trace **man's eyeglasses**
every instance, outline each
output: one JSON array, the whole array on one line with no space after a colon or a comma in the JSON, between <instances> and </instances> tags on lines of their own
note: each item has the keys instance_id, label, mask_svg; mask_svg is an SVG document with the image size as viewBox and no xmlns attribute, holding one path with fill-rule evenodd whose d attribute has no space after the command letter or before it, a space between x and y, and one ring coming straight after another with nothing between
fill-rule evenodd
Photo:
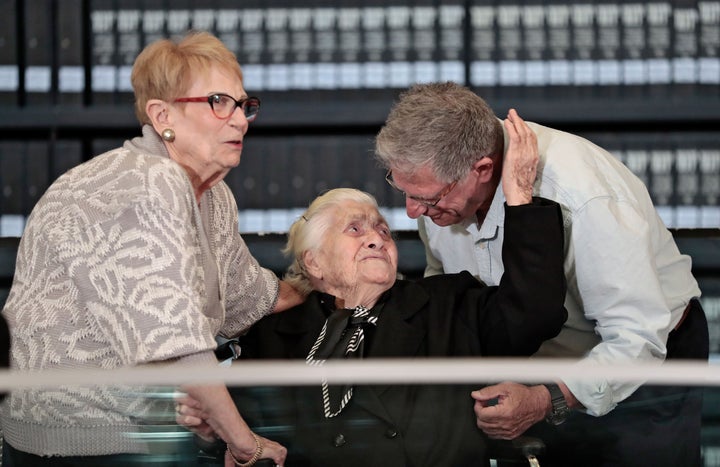
<instances>
[{"instance_id":1,"label":"man's eyeglasses","mask_svg":"<svg viewBox=\"0 0 720 467\"><path fill-rule=\"evenodd\" d=\"M392 170L388 170L386 174L385 179L389 185L403 194L403 196L427 207L436 207L438 203L454 189L458 182L458 180L454 181L436 195L430 198L424 198L407 194L407 193L398 187L395 183L392 177Z\"/></svg>"},{"instance_id":2,"label":"man's eyeglasses","mask_svg":"<svg viewBox=\"0 0 720 467\"><path fill-rule=\"evenodd\" d=\"M173 102L205 102L209 104L215 117L219 119L229 119L237 107L241 108L248 122L252 122L256 117L260 108L260 99L256 97L248 97L244 99L237 100L227 94L219 93L208 96L198 97L186 97L178 98Z\"/></svg>"}]
</instances>

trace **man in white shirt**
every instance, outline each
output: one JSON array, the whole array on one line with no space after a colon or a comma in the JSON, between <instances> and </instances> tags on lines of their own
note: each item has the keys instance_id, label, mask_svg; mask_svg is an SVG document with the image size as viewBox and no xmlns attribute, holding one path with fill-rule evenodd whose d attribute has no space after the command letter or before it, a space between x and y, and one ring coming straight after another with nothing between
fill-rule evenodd
<instances>
[{"instance_id":1,"label":"man in white shirt","mask_svg":"<svg viewBox=\"0 0 720 467\"><path fill-rule=\"evenodd\" d=\"M690 257L680 254L671 234L659 218L644 184L608 152L580 137L532 123L521 126L535 135L540 157L533 195L557 201L562 207L565 227L565 268L568 290L565 305L570 315L560 336L543 344L536 356L574 358L601 364L627 362L660 365L667 358L708 359L707 320L697 299L701 293L691 271ZM469 90L452 82L417 85L401 95L376 139L376 159L388 169L387 182L405 194L407 215L416 218L427 256L426 275L467 270L489 285L496 285L502 276L503 202L501 172L508 134L485 101ZM478 426L493 438L512 439L527 431L542 437L548 446L547 465L700 465L700 433L702 397L701 389L643 386L633 383L597 379L560 381L534 386L506 382L473 392ZM514 110L509 111L507 122L522 122Z\"/></svg>"}]
</instances>

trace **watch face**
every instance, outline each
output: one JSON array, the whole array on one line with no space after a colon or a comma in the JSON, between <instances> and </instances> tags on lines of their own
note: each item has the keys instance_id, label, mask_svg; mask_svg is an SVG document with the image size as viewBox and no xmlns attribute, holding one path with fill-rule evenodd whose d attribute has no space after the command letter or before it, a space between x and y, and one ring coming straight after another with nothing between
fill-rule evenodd
<instances>
[{"instance_id":1,"label":"watch face","mask_svg":"<svg viewBox=\"0 0 720 467\"><path fill-rule=\"evenodd\" d=\"M567 418L569 410L565 409L560 411L555 411L546 418L546 421L550 424L556 426L562 424Z\"/></svg>"}]
</instances>

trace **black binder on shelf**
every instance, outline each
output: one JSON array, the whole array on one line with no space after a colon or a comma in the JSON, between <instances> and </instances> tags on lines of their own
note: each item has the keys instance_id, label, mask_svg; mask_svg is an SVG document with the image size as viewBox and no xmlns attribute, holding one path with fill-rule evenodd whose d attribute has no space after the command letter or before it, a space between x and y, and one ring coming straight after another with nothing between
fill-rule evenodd
<instances>
[{"instance_id":1,"label":"black binder on shelf","mask_svg":"<svg viewBox=\"0 0 720 467\"><path fill-rule=\"evenodd\" d=\"M28 106L50 106L54 100L52 83L53 65L53 45L54 39L53 35L52 0L26 0L23 4L25 15L25 36L23 40L26 61L24 70L25 102Z\"/></svg>"},{"instance_id":2,"label":"black binder on shelf","mask_svg":"<svg viewBox=\"0 0 720 467\"><path fill-rule=\"evenodd\" d=\"M522 6L521 15L521 22L523 33L522 39L523 43L521 55L523 63L523 82L522 97L541 98L545 96L545 91L550 83L549 68L549 44L548 40L547 13L544 0L525 0Z\"/></svg>"},{"instance_id":3,"label":"black binder on shelf","mask_svg":"<svg viewBox=\"0 0 720 467\"><path fill-rule=\"evenodd\" d=\"M699 201L699 173L698 168L700 155L698 149L684 144L674 150L675 183L674 190L674 196L676 211L677 227L684 228L696 228L701 227L701 213Z\"/></svg>"},{"instance_id":4,"label":"black binder on shelf","mask_svg":"<svg viewBox=\"0 0 720 467\"><path fill-rule=\"evenodd\" d=\"M215 12L212 8L212 4L209 5L204 2L196 2L195 8L191 12L190 25L191 29L199 31L205 31L214 33L215 29L215 22L216 16Z\"/></svg>"},{"instance_id":5,"label":"black binder on shelf","mask_svg":"<svg viewBox=\"0 0 720 467\"><path fill-rule=\"evenodd\" d=\"M470 6L469 15L469 30L470 36L468 42L470 49L465 52L469 62L469 84L477 89L478 94L486 98L491 97L498 83L497 62L496 26L495 25L497 8L493 3L475 2Z\"/></svg>"},{"instance_id":6,"label":"black binder on shelf","mask_svg":"<svg viewBox=\"0 0 720 467\"><path fill-rule=\"evenodd\" d=\"M267 43L266 32L264 22L264 11L258 1L252 0L243 2L240 6L240 23L239 27L240 35L240 49L238 55L238 60L243 69L245 87L259 90L266 90L266 68L267 58L266 53Z\"/></svg>"},{"instance_id":7,"label":"black binder on shelf","mask_svg":"<svg viewBox=\"0 0 720 467\"><path fill-rule=\"evenodd\" d=\"M467 57L465 51L465 38L466 24L470 19L464 2L456 0L442 1L438 6L438 25L439 57L440 61L439 76L439 81L453 81L463 85L468 84L469 72L467 68Z\"/></svg>"},{"instance_id":8,"label":"black binder on shelf","mask_svg":"<svg viewBox=\"0 0 720 467\"><path fill-rule=\"evenodd\" d=\"M672 54L672 35L673 31L672 16L673 10L671 2L655 2L646 4L646 26L647 48L645 56L648 66L648 98L665 98L671 94L672 70L671 62Z\"/></svg>"},{"instance_id":9,"label":"black binder on shelf","mask_svg":"<svg viewBox=\"0 0 720 467\"><path fill-rule=\"evenodd\" d=\"M715 144L706 144L700 145L699 158L699 170L700 174L699 187L699 202L702 207L702 226L715 228L720 227L720 145L716 141Z\"/></svg>"},{"instance_id":10,"label":"black binder on shelf","mask_svg":"<svg viewBox=\"0 0 720 467\"><path fill-rule=\"evenodd\" d=\"M362 47L361 10L358 4L349 0L338 3L339 7L337 11L337 36L338 87L345 90L356 91L362 87L362 66L360 62L362 54Z\"/></svg>"},{"instance_id":11,"label":"black binder on shelf","mask_svg":"<svg viewBox=\"0 0 720 467\"><path fill-rule=\"evenodd\" d=\"M381 205L380 197L385 193L383 185L387 185L384 179L385 173L373 160L373 137L359 135L355 136L345 135L329 137L328 145L334 150L339 169L337 186L341 186L360 189L374 195Z\"/></svg>"},{"instance_id":12,"label":"black binder on shelf","mask_svg":"<svg viewBox=\"0 0 720 467\"><path fill-rule=\"evenodd\" d=\"M389 5L386 10L386 20L389 57L389 87L400 89L407 88L413 81L413 71L411 65L412 45L411 10L409 6L405 5Z\"/></svg>"},{"instance_id":13,"label":"black binder on shelf","mask_svg":"<svg viewBox=\"0 0 720 467\"><path fill-rule=\"evenodd\" d=\"M568 89L568 96L574 98L583 98L592 97L597 93L598 73L596 56L597 44L597 33L595 23L596 17L595 5L589 3L575 3L570 6L570 19L572 43L571 56L572 63L571 80L571 85Z\"/></svg>"},{"instance_id":14,"label":"black binder on shelf","mask_svg":"<svg viewBox=\"0 0 720 467\"><path fill-rule=\"evenodd\" d=\"M22 215L24 212L24 204L23 199L24 195L25 179L27 168L26 152L27 150L27 143L19 141L14 141L0 141L0 181L2 185L0 210L0 214L4 216L9 215Z\"/></svg>"},{"instance_id":15,"label":"black binder on shelf","mask_svg":"<svg viewBox=\"0 0 720 467\"><path fill-rule=\"evenodd\" d=\"M629 97L643 97L649 80L648 73L646 24L646 4L632 0L623 0L620 5L621 50L622 70L622 95Z\"/></svg>"},{"instance_id":16,"label":"black binder on shelf","mask_svg":"<svg viewBox=\"0 0 720 467\"><path fill-rule=\"evenodd\" d=\"M266 43L265 42L263 65L266 69L265 80L262 84L265 89L276 91L287 91L290 87L290 81L291 75L289 66L291 46L289 29L290 11L285 2L274 1L271 8L264 9L264 27Z\"/></svg>"},{"instance_id":17,"label":"black binder on shelf","mask_svg":"<svg viewBox=\"0 0 720 467\"><path fill-rule=\"evenodd\" d=\"M630 145L627 145L622 152L621 160L630 170L634 175L638 177L649 190L650 188L650 171L649 167L650 153L644 145L639 145L634 144Z\"/></svg>"},{"instance_id":18,"label":"black binder on shelf","mask_svg":"<svg viewBox=\"0 0 720 467\"><path fill-rule=\"evenodd\" d=\"M31 140L26 143L25 163L25 170L23 176L22 214L27 217L37 202L47 189L49 185L49 170L51 155L51 147L54 143L45 141Z\"/></svg>"},{"instance_id":19,"label":"black binder on shelf","mask_svg":"<svg viewBox=\"0 0 720 467\"><path fill-rule=\"evenodd\" d=\"M699 1L698 5L699 19L700 17L698 40L698 78L702 91L703 95L717 99L720 95L720 1L715 0L711 1Z\"/></svg>"},{"instance_id":20,"label":"black binder on shelf","mask_svg":"<svg viewBox=\"0 0 720 467\"><path fill-rule=\"evenodd\" d=\"M241 40L240 17L242 10L238 9L236 0L220 0L213 3L215 16L214 28L213 32L225 45L229 49L237 56L240 57L242 44ZM241 66L244 64L240 61Z\"/></svg>"},{"instance_id":21,"label":"black binder on shelf","mask_svg":"<svg viewBox=\"0 0 720 467\"><path fill-rule=\"evenodd\" d=\"M59 139L54 142L50 160L48 162L48 186L54 182L57 178L72 168L84 162L82 148L82 141L73 139L71 140ZM89 156L91 158L94 154Z\"/></svg>"},{"instance_id":22,"label":"black binder on shelf","mask_svg":"<svg viewBox=\"0 0 720 467\"><path fill-rule=\"evenodd\" d=\"M523 89L526 85L525 80L525 73L523 31L522 17L523 13L523 2L518 0L500 2L497 7L496 30L496 38L499 84L504 95L522 95Z\"/></svg>"},{"instance_id":23,"label":"black binder on shelf","mask_svg":"<svg viewBox=\"0 0 720 467\"><path fill-rule=\"evenodd\" d=\"M142 0L141 4L142 10L142 48L156 41L167 37L166 23L167 21L167 6L165 0Z\"/></svg>"},{"instance_id":24,"label":"black binder on shelf","mask_svg":"<svg viewBox=\"0 0 720 467\"><path fill-rule=\"evenodd\" d=\"M74 108L82 106L86 87L86 82L83 28L82 20L84 12L82 0L62 0L61 5L57 12L57 36L54 40L54 45L57 51L58 61L58 104Z\"/></svg>"},{"instance_id":25,"label":"black binder on shelf","mask_svg":"<svg viewBox=\"0 0 720 467\"><path fill-rule=\"evenodd\" d=\"M665 146L653 145L650 149L650 158L649 162L650 176L650 193L655 206L660 208L675 205L674 192L674 155L673 150Z\"/></svg>"},{"instance_id":26,"label":"black binder on shelf","mask_svg":"<svg viewBox=\"0 0 720 467\"><path fill-rule=\"evenodd\" d=\"M313 16L313 31L315 39L314 43L315 55L317 59L316 88L320 90L338 90L341 88L340 63L341 59L339 41L340 37L338 24L339 18L340 8L325 5L314 9Z\"/></svg>"},{"instance_id":27,"label":"black binder on shelf","mask_svg":"<svg viewBox=\"0 0 720 467\"><path fill-rule=\"evenodd\" d=\"M275 171L279 170L280 165L277 153L273 144L274 140L282 138L271 138L247 134L244 140L240 164L228 174L225 180L232 189L235 196L240 210L251 210L266 209L266 191L269 180L266 176L266 172L271 167Z\"/></svg>"},{"instance_id":28,"label":"black binder on shelf","mask_svg":"<svg viewBox=\"0 0 720 467\"><path fill-rule=\"evenodd\" d=\"M304 4L302 8L292 8L288 10L286 30L288 45L284 51L288 66L287 89L293 92L310 90L315 86L314 59L314 52L313 13L311 8Z\"/></svg>"},{"instance_id":29,"label":"black binder on shelf","mask_svg":"<svg viewBox=\"0 0 720 467\"><path fill-rule=\"evenodd\" d=\"M190 28L191 24L191 13L193 5L193 0L173 0L165 4L166 16L166 22L165 26L167 37L174 39L178 39L185 35Z\"/></svg>"},{"instance_id":30,"label":"black binder on shelf","mask_svg":"<svg viewBox=\"0 0 720 467\"><path fill-rule=\"evenodd\" d=\"M0 106L12 107L18 105L18 100L19 84L20 80L17 47L18 42L16 24L17 19L16 0L0 0L0 9L3 13L0 17Z\"/></svg>"},{"instance_id":31,"label":"black binder on shelf","mask_svg":"<svg viewBox=\"0 0 720 467\"><path fill-rule=\"evenodd\" d=\"M363 5L361 15L361 23L363 43L361 58L363 64L362 77L363 88L378 89L387 89L390 81L388 64L390 60L389 51L387 47L388 36L386 22L386 13L382 2L370 2Z\"/></svg>"},{"instance_id":32,"label":"black binder on shelf","mask_svg":"<svg viewBox=\"0 0 720 467\"><path fill-rule=\"evenodd\" d=\"M597 0L595 4L595 13L596 46L594 57L597 63L597 81L595 97L602 99L615 99L622 95L621 89L623 78L621 59L622 59L622 34L621 19L622 9L617 0Z\"/></svg>"},{"instance_id":33,"label":"black binder on shelf","mask_svg":"<svg viewBox=\"0 0 720 467\"><path fill-rule=\"evenodd\" d=\"M142 51L144 38L142 33L143 17L142 2L138 0L122 0L117 3L116 34L117 60L116 105L127 106L132 106L133 100L132 94L131 75L132 67L137 56Z\"/></svg>"},{"instance_id":34,"label":"black binder on shelf","mask_svg":"<svg viewBox=\"0 0 720 467\"><path fill-rule=\"evenodd\" d=\"M698 56L699 50L698 33L700 29L700 20L696 0L674 0L673 5L672 24L673 28L672 45L672 84L674 97L692 96L697 94L697 85L699 80L698 71Z\"/></svg>"},{"instance_id":35,"label":"black binder on shelf","mask_svg":"<svg viewBox=\"0 0 720 467\"><path fill-rule=\"evenodd\" d=\"M261 205L264 209L277 210L286 210L293 205L293 198L288 190L292 174L287 169L289 166L289 159L291 156L291 147L290 138L285 137L281 138L270 138L266 140L266 144L267 152L261 155L256 153L249 157L263 158L264 162L261 168L260 176L258 178L260 188L259 193L262 196ZM276 224L276 220L268 219L272 227Z\"/></svg>"},{"instance_id":36,"label":"black binder on shelf","mask_svg":"<svg viewBox=\"0 0 720 467\"><path fill-rule=\"evenodd\" d=\"M323 190L335 186L326 179L327 174L325 166L334 167L334 162L326 160L327 155L320 144L321 136L296 136L290 138L289 147L290 152L287 169L290 174L290 184L286 188L290 202L287 208L304 208Z\"/></svg>"},{"instance_id":37,"label":"black binder on shelf","mask_svg":"<svg viewBox=\"0 0 720 467\"><path fill-rule=\"evenodd\" d=\"M439 70L438 61L439 57L438 44L438 9L431 0L417 0L411 8L411 35L412 39L411 58L413 65L413 81L418 82L430 82L439 80Z\"/></svg>"},{"instance_id":38,"label":"black binder on shelf","mask_svg":"<svg viewBox=\"0 0 720 467\"><path fill-rule=\"evenodd\" d=\"M548 85L545 90L545 97L550 99L565 98L572 81L572 46L573 40L571 24L571 5L567 3L545 3L545 19L547 31L547 51L546 55L548 62Z\"/></svg>"},{"instance_id":39,"label":"black binder on shelf","mask_svg":"<svg viewBox=\"0 0 720 467\"><path fill-rule=\"evenodd\" d=\"M118 60L116 26L117 11L113 0L90 0L90 27L91 55L90 59L91 75L91 104L95 106L111 105L115 104L115 95L117 88L117 68Z\"/></svg>"}]
</instances>

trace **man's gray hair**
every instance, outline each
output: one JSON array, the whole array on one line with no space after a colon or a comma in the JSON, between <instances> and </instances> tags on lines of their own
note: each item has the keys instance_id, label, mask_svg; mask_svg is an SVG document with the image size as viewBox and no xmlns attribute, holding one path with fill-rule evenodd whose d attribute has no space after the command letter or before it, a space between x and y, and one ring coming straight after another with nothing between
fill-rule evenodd
<instances>
[{"instance_id":1,"label":"man's gray hair","mask_svg":"<svg viewBox=\"0 0 720 467\"><path fill-rule=\"evenodd\" d=\"M385 124L377 135L375 143L375 156L379 163L387 169L391 168L410 174L422 167L429 166L440 181L450 183L465 176L476 161L485 156L492 156L502 151L503 138L502 125L492 110L483 99L467 88L452 82L414 85L402 94L391 110Z\"/></svg>"}]
</instances>

